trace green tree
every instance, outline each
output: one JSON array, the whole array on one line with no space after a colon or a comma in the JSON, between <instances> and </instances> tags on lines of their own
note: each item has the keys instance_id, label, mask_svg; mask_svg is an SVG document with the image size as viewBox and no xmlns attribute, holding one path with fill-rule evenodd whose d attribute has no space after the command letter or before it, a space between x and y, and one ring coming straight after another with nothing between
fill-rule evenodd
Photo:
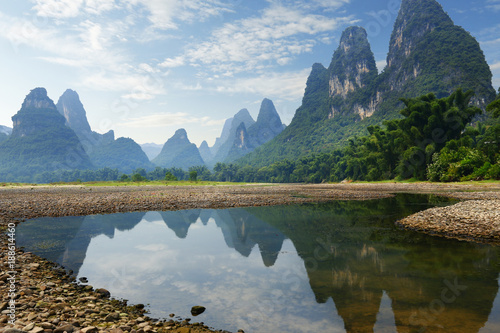
<instances>
[{"instance_id":1,"label":"green tree","mask_svg":"<svg viewBox=\"0 0 500 333\"><path fill-rule=\"evenodd\" d=\"M138 173L134 173L131 178L133 182L139 182L147 180L145 177Z\"/></svg>"},{"instance_id":2,"label":"green tree","mask_svg":"<svg viewBox=\"0 0 500 333\"><path fill-rule=\"evenodd\" d=\"M487 106L486 110L489 112L491 112L494 118L499 118L500 116L500 89L499 87L499 92L495 100Z\"/></svg>"},{"instance_id":3,"label":"green tree","mask_svg":"<svg viewBox=\"0 0 500 333\"><path fill-rule=\"evenodd\" d=\"M177 177L176 177L170 172L166 172L164 179L167 181L176 181L178 180Z\"/></svg>"},{"instance_id":4,"label":"green tree","mask_svg":"<svg viewBox=\"0 0 500 333\"><path fill-rule=\"evenodd\" d=\"M120 177L120 181L124 182L129 181L131 180L129 176L125 174L122 174Z\"/></svg>"},{"instance_id":5,"label":"green tree","mask_svg":"<svg viewBox=\"0 0 500 333\"><path fill-rule=\"evenodd\" d=\"M197 180L198 174L196 170L193 170L189 172L189 180L193 182L196 182Z\"/></svg>"}]
</instances>

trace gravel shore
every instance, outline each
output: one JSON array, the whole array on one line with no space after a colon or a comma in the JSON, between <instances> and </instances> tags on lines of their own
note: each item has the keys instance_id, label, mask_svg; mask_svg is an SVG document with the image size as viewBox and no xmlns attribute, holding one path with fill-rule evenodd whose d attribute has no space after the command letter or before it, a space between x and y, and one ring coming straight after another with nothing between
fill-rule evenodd
<instances>
[{"instance_id":1,"label":"gravel shore","mask_svg":"<svg viewBox=\"0 0 500 333\"><path fill-rule=\"evenodd\" d=\"M315 185L288 185L194 186L131 186L109 187L65 186L32 186L0 188L0 216L2 259L2 272L0 276L0 332L7 333L29 332L36 333L71 333L124 332L137 333L160 332L215 332L203 324L187 319L157 321L146 316L142 305L128 305L121 301L110 299L107 291L77 284L61 269L49 262L32 254L16 249L14 254L9 246L9 238L5 231L26 219L48 216L74 216L139 211L159 211L198 208L220 208L275 205L336 200L361 200L387 197L399 192L412 193L433 193L457 198L463 201L453 206L430 209L413 215L397 222L403 227L448 237L471 240L500 242L500 183L472 185L432 184L425 183L407 184L392 183L376 184L357 184ZM15 289L15 325L8 323L12 319L9 288ZM13 267L8 265L13 256L15 260Z\"/></svg>"}]
</instances>

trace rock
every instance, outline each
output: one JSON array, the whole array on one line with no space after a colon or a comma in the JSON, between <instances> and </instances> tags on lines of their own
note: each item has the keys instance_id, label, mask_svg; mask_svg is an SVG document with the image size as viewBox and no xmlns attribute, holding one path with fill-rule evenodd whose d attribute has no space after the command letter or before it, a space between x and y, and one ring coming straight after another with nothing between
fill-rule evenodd
<instances>
[{"instance_id":1,"label":"rock","mask_svg":"<svg viewBox=\"0 0 500 333\"><path fill-rule=\"evenodd\" d=\"M93 326L89 326L87 327L86 327L80 330L81 333L97 333L98 331L99 330L95 327Z\"/></svg>"},{"instance_id":2,"label":"rock","mask_svg":"<svg viewBox=\"0 0 500 333\"><path fill-rule=\"evenodd\" d=\"M119 313L111 313L107 315L104 320L106 322L112 322L116 321L120 319L120 317Z\"/></svg>"},{"instance_id":3,"label":"rock","mask_svg":"<svg viewBox=\"0 0 500 333\"><path fill-rule=\"evenodd\" d=\"M120 328L113 328L108 332L111 333L123 333L123 330Z\"/></svg>"},{"instance_id":4,"label":"rock","mask_svg":"<svg viewBox=\"0 0 500 333\"><path fill-rule=\"evenodd\" d=\"M187 327L182 327L178 329L177 328L177 333L191 333L191 329Z\"/></svg>"},{"instance_id":5,"label":"rock","mask_svg":"<svg viewBox=\"0 0 500 333\"><path fill-rule=\"evenodd\" d=\"M100 288L95 291L103 298L109 298L111 295L109 291L103 288Z\"/></svg>"},{"instance_id":6,"label":"rock","mask_svg":"<svg viewBox=\"0 0 500 333\"><path fill-rule=\"evenodd\" d=\"M15 328L8 328L4 330L3 333L24 333L23 331Z\"/></svg>"},{"instance_id":7,"label":"rock","mask_svg":"<svg viewBox=\"0 0 500 333\"><path fill-rule=\"evenodd\" d=\"M53 333L65 333L63 332L72 333L75 329L73 325L67 324L68 325L64 325L53 330Z\"/></svg>"},{"instance_id":8,"label":"rock","mask_svg":"<svg viewBox=\"0 0 500 333\"><path fill-rule=\"evenodd\" d=\"M43 322L39 324L39 326L45 329L54 329L55 327L56 326L48 322Z\"/></svg>"},{"instance_id":9,"label":"rock","mask_svg":"<svg viewBox=\"0 0 500 333\"><path fill-rule=\"evenodd\" d=\"M197 316L203 313L204 311L205 313L206 308L202 306L193 306L191 309L191 313L193 316Z\"/></svg>"},{"instance_id":10,"label":"rock","mask_svg":"<svg viewBox=\"0 0 500 333\"><path fill-rule=\"evenodd\" d=\"M31 323L29 324L22 329L24 331L31 331L35 326L35 324L33 323Z\"/></svg>"},{"instance_id":11,"label":"rock","mask_svg":"<svg viewBox=\"0 0 500 333\"><path fill-rule=\"evenodd\" d=\"M33 329L28 332L33 333L40 333L44 332L44 329L40 327L34 327Z\"/></svg>"}]
</instances>

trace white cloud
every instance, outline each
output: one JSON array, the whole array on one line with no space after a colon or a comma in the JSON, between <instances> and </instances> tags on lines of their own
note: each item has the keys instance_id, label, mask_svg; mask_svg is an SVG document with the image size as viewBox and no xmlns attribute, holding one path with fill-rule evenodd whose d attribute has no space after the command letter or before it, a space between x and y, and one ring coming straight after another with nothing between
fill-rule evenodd
<instances>
[{"instance_id":1,"label":"white cloud","mask_svg":"<svg viewBox=\"0 0 500 333\"><path fill-rule=\"evenodd\" d=\"M496 62L498 63L495 63L490 66L491 70L500 70L500 62Z\"/></svg>"},{"instance_id":2,"label":"white cloud","mask_svg":"<svg viewBox=\"0 0 500 333\"><path fill-rule=\"evenodd\" d=\"M140 5L145 8L146 8L149 13L148 17L154 28L161 29L178 29L178 22L184 22L203 21L212 16L216 16L231 11L231 5L225 4L224 2L216 0L125 0L130 4L135 6Z\"/></svg>"},{"instance_id":3,"label":"white cloud","mask_svg":"<svg viewBox=\"0 0 500 333\"><path fill-rule=\"evenodd\" d=\"M34 0L35 4L33 8L37 15L41 17L60 19L74 18L83 14L90 14L99 15L107 11L118 8L118 7L114 0Z\"/></svg>"},{"instance_id":4,"label":"white cloud","mask_svg":"<svg viewBox=\"0 0 500 333\"><path fill-rule=\"evenodd\" d=\"M387 64L387 62L385 59L383 60L376 61L376 65L379 73L383 71Z\"/></svg>"},{"instance_id":5,"label":"white cloud","mask_svg":"<svg viewBox=\"0 0 500 333\"><path fill-rule=\"evenodd\" d=\"M488 3L490 4L486 6L487 9L495 11L500 11L500 0L487 0L487 4Z\"/></svg>"},{"instance_id":6,"label":"white cloud","mask_svg":"<svg viewBox=\"0 0 500 333\"><path fill-rule=\"evenodd\" d=\"M173 58L168 58L164 60L161 64L159 64L160 67L169 68L179 67L184 65L185 63L184 57L180 56Z\"/></svg>"},{"instance_id":7,"label":"white cloud","mask_svg":"<svg viewBox=\"0 0 500 333\"><path fill-rule=\"evenodd\" d=\"M170 126L183 126L187 124L200 124L203 126L207 126L222 125L225 120L215 120L208 117L196 117L192 116L187 113L183 112L178 112L174 113L168 113L156 114L133 118L131 118L126 121L117 125L124 127L133 128L162 128Z\"/></svg>"},{"instance_id":8,"label":"white cloud","mask_svg":"<svg viewBox=\"0 0 500 333\"><path fill-rule=\"evenodd\" d=\"M306 84L307 78L310 73L310 68L295 72L275 73L268 73L249 78L241 78L223 81L217 85L216 91L220 92L229 93L254 93L267 97L275 96L285 100L295 100L299 99L303 96Z\"/></svg>"},{"instance_id":9,"label":"white cloud","mask_svg":"<svg viewBox=\"0 0 500 333\"><path fill-rule=\"evenodd\" d=\"M85 0L36 0L33 8L36 12L38 16L44 17L61 18L66 18L75 17L79 15L80 9L84 1Z\"/></svg>"},{"instance_id":10,"label":"white cloud","mask_svg":"<svg viewBox=\"0 0 500 333\"><path fill-rule=\"evenodd\" d=\"M262 12L262 16L243 19L232 23L228 23L213 32L211 38L207 41L194 45L186 52L186 56L192 64L203 64L215 72L227 71L231 69L236 72L261 70L269 66L288 64L294 56L310 52L317 43L316 35L335 30L343 24L353 21L351 17L343 17L335 18L312 14L279 5L273 5Z\"/></svg>"}]
</instances>

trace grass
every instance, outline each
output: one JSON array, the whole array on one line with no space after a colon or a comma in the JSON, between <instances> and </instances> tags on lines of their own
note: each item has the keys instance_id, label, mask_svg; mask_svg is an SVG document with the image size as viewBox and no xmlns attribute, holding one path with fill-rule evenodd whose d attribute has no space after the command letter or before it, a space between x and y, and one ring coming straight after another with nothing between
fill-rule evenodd
<instances>
[{"instance_id":1,"label":"grass","mask_svg":"<svg viewBox=\"0 0 500 333\"><path fill-rule=\"evenodd\" d=\"M349 183L370 184L376 184L393 183L410 184L414 183L433 184L440 184L467 185L473 185L496 184L500 184L500 180L487 180L473 181L451 182L437 182L425 181L413 179L409 179L407 180L393 180L371 181L354 181Z\"/></svg>"},{"instance_id":2,"label":"grass","mask_svg":"<svg viewBox=\"0 0 500 333\"><path fill-rule=\"evenodd\" d=\"M73 183L62 183L65 184L72 184L88 186L206 186L241 185L246 183L238 183L207 181L169 181L159 180L157 181L140 181L136 182L130 181L105 181L95 182Z\"/></svg>"}]
</instances>

